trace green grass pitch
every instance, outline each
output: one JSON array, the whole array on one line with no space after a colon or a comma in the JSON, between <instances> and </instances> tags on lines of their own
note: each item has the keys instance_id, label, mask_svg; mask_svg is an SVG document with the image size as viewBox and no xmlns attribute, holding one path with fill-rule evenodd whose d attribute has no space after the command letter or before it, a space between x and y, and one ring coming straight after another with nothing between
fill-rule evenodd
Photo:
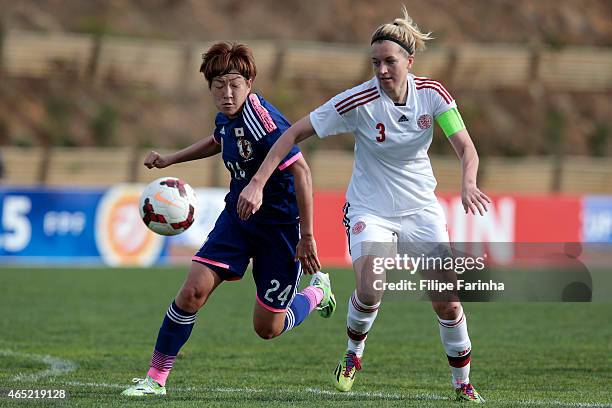
<instances>
[{"instance_id":1,"label":"green grass pitch","mask_svg":"<svg viewBox=\"0 0 612 408\"><path fill-rule=\"evenodd\" d=\"M199 313L194 331L169 379L167 397L133 401L119 395L133 377L144 377L162 317L184 278L186 268L116 269L48 269L0 268L0 389L65 389L71 397L64 401L14 401L0 397L0 406L25 406L31 404L49 406L221 406L234 407L315 406L344 407L455 407L447 363L440 341L434 313L428 303L385 301L368 340L364 362L352 393L335 393L330 374L346 347L345 322L347 301L354 284L351 270L331 270L332 280L339 307L332 319L326 320L314 315L288 334L269 341L260 340L252 329L251 318L255 292L250 273L242 281L223 284ZM471 303L465 305L473 348L471 379L491 407L546 406L577 407L612 407L612 303L587 304L569 303Z\"/></svg>"}]
</instances>

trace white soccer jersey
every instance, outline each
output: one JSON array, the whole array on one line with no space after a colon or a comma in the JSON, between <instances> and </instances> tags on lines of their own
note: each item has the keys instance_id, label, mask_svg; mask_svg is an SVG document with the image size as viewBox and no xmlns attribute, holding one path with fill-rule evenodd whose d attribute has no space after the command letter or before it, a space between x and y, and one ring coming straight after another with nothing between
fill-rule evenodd
<instances>
[{"instance_id":1,"label":"white soccer jersey","mask_svg":"<svg viewBox=\"0 0 612 408\"><path fill-rule=\"evenodd\" d=\"M437 184L427 152L432 140L435 117L457 106L455 101L439 82L408 74L408 93L405 105L397 105L381 90L376 77L360 85L339 94L311 113L310 120L318 136L322 138L341 133L353 133L355 137L355 155L352 175L346 197L352 209L363 210L382 216L402 216L416 212L437 201L434 192Z\"/></svg>"}]
</instances>

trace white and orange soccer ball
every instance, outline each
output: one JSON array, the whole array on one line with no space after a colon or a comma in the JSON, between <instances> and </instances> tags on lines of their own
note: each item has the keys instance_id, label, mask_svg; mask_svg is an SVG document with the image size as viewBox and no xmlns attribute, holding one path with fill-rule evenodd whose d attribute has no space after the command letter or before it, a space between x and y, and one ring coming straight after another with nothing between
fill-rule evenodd
<instances>
[{"instance_id":1,"label":"white and orange soccer ball","mask_svg":"<svg viewBox=\"0 0 612 408\"><path fill-rule=\"evenodd\" d=\"M140 200L140 214L143 221L149 229L158 234L168 236L180 234L189 228L194 223L196 197L193 188L182 180L174 177L162 177L152 182L146 186Z\"/></svg>"}]
</instances>

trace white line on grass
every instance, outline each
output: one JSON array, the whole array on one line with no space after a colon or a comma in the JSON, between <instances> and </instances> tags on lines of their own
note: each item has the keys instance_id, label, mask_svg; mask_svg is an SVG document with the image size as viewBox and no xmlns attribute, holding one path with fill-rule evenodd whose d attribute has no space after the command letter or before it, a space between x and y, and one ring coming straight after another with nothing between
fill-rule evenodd
<instances>
[{"instance_id":1,"label":"white line on grass","mask_svg":"<svg viewBox=\"0 0 612 408\"><path fill-rule=\"evenodd\" d=\"M421 394L407 395L378 392L350 392L346 393L309 387L304 389L305 392L321 395L344 397L359 397L371 399L392 400L420 400L439 401L450 400L450 398L434 394ZM172 387L170 391L179 392L203 392L232 393L262 393L267 392L275 394L292 394L300 391L298 390L267 389L247 388L207 387ZM579 403L565 402L554 400L525 400L512 402L518 406L551 405L572 408L612 408L612 404L588 403ZM123 389L128 385L104 383L98 383L73 381L61 382L66 385L106 388Z\"/></svg>"},{"instance_id":2,"label":"white line on grass","mask_svg":"<svg viewBox=\"0 0 612 408\"><path fill-rule=\"evenodd\" d=\"M10 379L14 381L21 381L25 380L36 381L46 377L54 377L74 371L77 367L76 363L66 359L62 359L48 355L42 355L19 352L8 350L0 350L0 356L11 357L16 357L43 363L50 367L32 374L19 373ZM434 394L424 394L406 395L378 392L351 392L345 393L309 387L303 390L308 393L331 396L348 397L388 400L430 400L434 401L449 400L449 398ZM178 392L206 392L229 393L261 393L266 392L277 393L295 393L297 390L289 390L246 388L214 387L175 387L171 390ZM514 404L525 406L532 405L551 405L573 408L612 408L612 404L588 403L576 403L553 400L531 400L515 401ZM83 387L123 389L126 385L95 382L65 381L58 381L63 384ZM56 382L54 378L50 381Z\"/></svg>"},{"instance_id":3,"label":"white line on grass","mask_svg":"<svg viewBox=\"0 0 612 408\"><path fill-rule=\"evenodd\" d=\"M377 398L395 400L401 400L405 399L410 400L450 400L450 398L434 394L420 394L408 395L392 394L380 392L354 392L340 393L335 391L316 389L318 388L306 388L307 392L323 395L351 396L371 398ZM513 403L520 405L551 405L576 408L612 408L612 404L588 403L583 403L565 402L554 400L525 400L521 401L514 401Z\"/></svg>"},{"instance_id":4,"label":"white line on grass","mask_svg":"<svg viewBox=\"0 0 612 408\"><path fill-rule=\"evenodd\" d=\"M17 357L21 359L32 360L46 364L50 368L31 374L19 373L10 379L13 381L24 381L22 380L36 381L42 378L48 377L52 377L67 373L76 370L77 366L75 363L69 360L59 358L48 355L42 355L19 352L17 352L10 350L0 350L0 356L9 357Z\"/></svg>"},{"instance_id":5,"label":"white line on grass","mask_svg":"<svg viewBox=\"0 0 612 408\"><path fill-rule=\"evenodd\" d=\"M565 402L553 400L523 400L521 401L517 401L517 403L525 405L548 405L553 404L556 406L568 407L583 408L611 408L612 404L588 403L581 403Z\"/></svg>"},{"instance_id":6,"label":"white line on grass","mask_svg":"<svg viewBox=\"0 0 612 408\"><path fill-rule=\"evenodd\" d=\"M214 387L172 387L172 391L179 392L208 392L231 393L259 393L267 391L263 389L247 388ZM126 388L130 385L126 384L116 384L92 382L68 381L60 381L59 383L67 385L86 387L111 388L121 389Z\"/></svg>"},{"instance_id":7,"label":"white line on grass","mask_svg":"<svg viewBox=\"0 0 612 408\"><path fill-rule=\"evenodd\" d=\"M112 384L107 383L91 382L69 381L60 381L59 384L66 385L68 385L80 387L103 388L117 388L115 389L127 388L126 385Z\"/></svg>"},{"instance_id":8,"label":"white line on grass","mask_svg":"<svg viewBox=\"0 0 612 408\"><path fill-rule=\"evenodd\" d=\"M379 392L355 392L353 391L344 393L336 392L338 391L323 390L316 388L306 388L307 392L324 395L349 396L371 398L379 398L384 399L397 400L406 399L407 396L398 394L394 394ZM409 399L422 400L447 400L450 398L432 394L415 394L414 396L410 395Z\"/></svg>"}]
</instances>

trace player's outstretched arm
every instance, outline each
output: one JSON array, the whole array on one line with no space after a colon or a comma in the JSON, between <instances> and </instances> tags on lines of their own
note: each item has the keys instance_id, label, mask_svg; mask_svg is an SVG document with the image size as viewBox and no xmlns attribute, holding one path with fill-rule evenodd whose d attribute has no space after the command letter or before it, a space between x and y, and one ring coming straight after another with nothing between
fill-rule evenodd
<instances>
[{"instance_id":1,"label":"player's outstretched arm","mask_svg":"<svg viewBox=\"0 0 612 408\"><path fill-rule=\"evenodd\" d=\"M313 194L311 173L309 167L304 158L300 158L286 169L294 175L296 195L300 217L300 238L296 250L296 259L300 261L304 272L307 274L314 274L322 268L317 254L316 243L314 238L313 215Z\"/></svg>"},{"instance_id":2,"label":"player's outstretched arm","mask_svg":"<svg viewBox=\"0 0 612 408\"><path fill-rule=\"evenodd\" d=\"M479 162L477 151L466 129L462 129L448 138L462 163L462 186L461 190L462 202L466 214L470 211L475 215L477 211L482 216L487 210L487 203L491 203L490 198L478 189L476 181Z\"/></svg>"},{"instance_id":3,"label":"player's outstretched arm","mask_svg":"<svg viewBox=\"0 0 612 408\"><path fill-rule=\"evenodd\" d=\"M305 116L292 125L274 144L256 173L251 179L248 185L242 191L239 197L237 208L238 215L243 220L247 219L260 208L262 202L263 192L263 188L270 177L281 161L290 151L293 146L313 135L315 132L310 120L310 116Z\"/></svg>"},{"instance_id":4,"label":"player's outstretched arm","mask_svg":"<svg viewBox=\"0 0 612 408\"><path fill-rule=\"evenodd\" d=\"M162 155L152 150L147 156L143 164L148 168L164 168L174 164L209 157L218 154L221 150L221 146L215 141L213 136L211 135L175 153L167 155Z\"/></svg>"}]
</instances>

